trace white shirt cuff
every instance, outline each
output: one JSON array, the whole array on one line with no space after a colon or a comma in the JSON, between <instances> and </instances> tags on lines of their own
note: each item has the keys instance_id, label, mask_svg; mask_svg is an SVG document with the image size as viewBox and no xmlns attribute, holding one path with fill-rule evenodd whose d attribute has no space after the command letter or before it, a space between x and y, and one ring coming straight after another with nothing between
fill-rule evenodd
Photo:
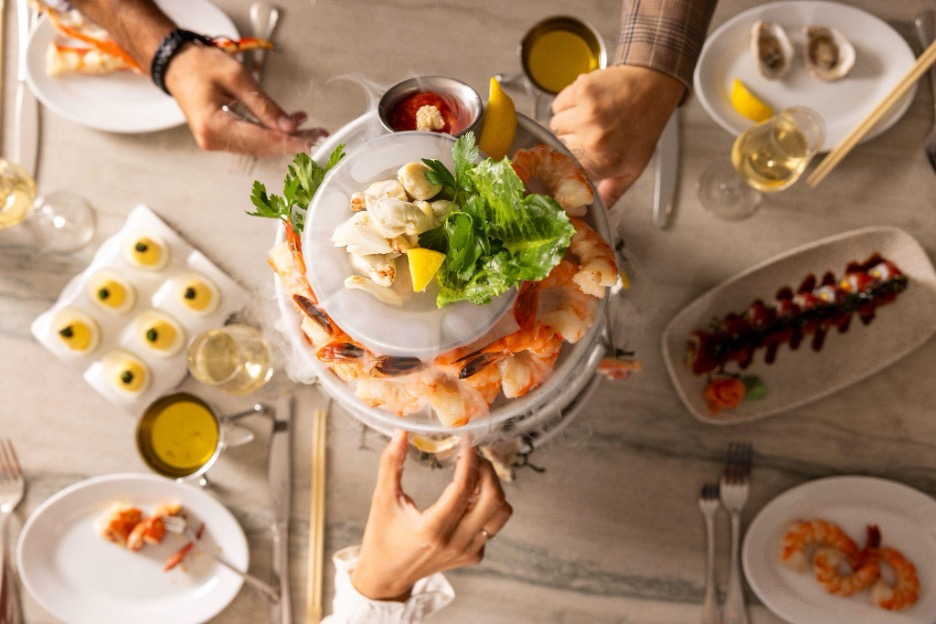
<instances>
[{"instance_id":1,"label":"white shirt cuff","mask_svg":"<svg viewBox=\"0 0 936 624\"><path fill-rule=\"evenodd\" d=\"M422 579L415 584L410 597L406 602L372 600L359 593L351 582L350 573L357 563L359 546L343 548L332 557L336 569L333 614L325 618L321 624L421 624L426 617L448 605L454 598L454 591L443 575L438 573Z\"/></svg>"}]
</instances>

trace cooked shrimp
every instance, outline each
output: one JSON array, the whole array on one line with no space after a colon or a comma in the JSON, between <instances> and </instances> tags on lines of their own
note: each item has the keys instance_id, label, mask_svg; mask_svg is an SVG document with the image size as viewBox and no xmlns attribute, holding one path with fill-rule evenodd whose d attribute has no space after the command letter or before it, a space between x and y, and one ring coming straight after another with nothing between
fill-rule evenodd
<instances>
[{"instance_id":1,"label":"cooked shrimp","mask_svg":"<svg viewBox=\"0 0 936 624\"><path fill-rule=\"evenodd\" d=\"M816 549L813 560L815 578L827 592L844 596L850 596L866 589L880 577L880 566L876 554L876 550L880 543L880 532L876 526L870 524L868 528L867 541L865 547L854 560L849 559L844 553L836 548L826 546Z\"/></svg>"},{"instance_id":2,"label":"cooked shrimp","mask_svg":"<svg viewBox=\"0 0 936 624\"><path fill-rule=\"evenodd\" d=\"M576 230L568 249L579 261L580 267L573 280L584 292L599 298L603 297L605 293L605 288L613 286L618 282L618 272L613 251L606 241L592 228L584 220L574 218L570 219Z\"/></svg>"},{"instance_id":3,"label":"cooked shrimp","mask_svg":"<svg viewBox=\"0 0 936 624\"><path fill-rule=\"evenodd\" d=\"M556 331L547 326L539 324L530 329L521 329L506 336L471 354L467 355L459 361L464 363L459 372L459 378L464 379L470 377L491 365L500 362L509 356L525 352L529 352L538 358L547 360L558 354L562 344L562 338Z\"/></svg>"},{"instance_id":4,"label":"cooked shrimp","mask_svg":"<svg viewBox=\"0 0 936 624\"><path fill-rule=\"evenodd\" d=\"M631 374L642 370L642 363L638 360L632 358L622 357L608 357L601 360L597 368L597 372L612 380L621 380L629 378Z\"/></svg>"},{"instance_id":5,"label":"cooked shrimp","mask_svg":"<svg viewBox=\"0 0 936 624\"><path fill-rule=\"evenodd\" d=\"M432 407L443 426L450 427L457 427L465 425L472 419L488 412L490 404L481 393L464 380L460 379L453 379L444 375L438 375L428 384L424 388L428 404Z\"/></svg>"},{"instance_id":6,"label":"cooked shrimp","mask_svg":"<svg viewBox=\"0 0 936 624\"><path fill-rule=\"evenodd\" d=\"M424 408L426 401L425 394L422 390L422 384L413 382L401 383L396 380L368 377L364 377L359 380L355 389L356 396L369 406L383 409L398 416L402 416L417 412Z\"/></svg>"},{"instance_id":7,"label":"cooked shrimp","mask_svg":"<svg viewBox=\"0 0 936 624\"><path fill-rule=\"evenodd\" d=\"M535 179L545 184L552 196L567 213L573 216L585 216L588 207L594 200L594 192L584 169L569 156L548 146L540 144L530 148L518 150L512 157L512 165L519 178L526 184Z\"/></svg>"},{"instance_id":8,"label":"cooked shrimp","mask_svg":"<svg viewBox=\"0 0 936 624\"><path fill-rule=\"evenodd\" d=\"M551 356L545 357L539 357L527 351L510 356L500 362L499 366L504 396L508 398L520 397L537 388L547 379L554 369L560 351L558 347ZM561 337L559 337L559 345L561 348Z\"/></svg>"},{"instance_id":9,"label":"cooked shrimp","mask_svg":"<svg viewBox=\"0 0 936 624\"><path fill-rule=\"evenodd\" d=\"M859 548L851 538L836 524L819 519L812 520L801 520L794 522L783 537L780 556L781 562L800 572L806 572L810 559L810 551L815 547L821 545L837 548L851 561L858 560Z\"/></svg>"},{"instance_id":10,"label":"cooked shrimp","mask_svg":"<svg viewBox=\"0 0 936 624\"><path fill-rule=\"evenodd\" d=\"M915 604L919 597L920 583L915 566L898 550L888 547L876 548L876 558L885 568L882 572L882 576L871 588L871 600L880 607L889 610L901 610ZM886 578L890 576L892 572L893 580L889 582Z\"/></svg>"}]
</instances>

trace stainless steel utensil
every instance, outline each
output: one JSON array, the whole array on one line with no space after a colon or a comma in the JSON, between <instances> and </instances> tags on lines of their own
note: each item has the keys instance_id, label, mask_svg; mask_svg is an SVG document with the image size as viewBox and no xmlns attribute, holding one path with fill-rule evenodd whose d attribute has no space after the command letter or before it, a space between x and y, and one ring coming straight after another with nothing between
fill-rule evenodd
<instances>
[{"instance_id":1,"label":"stainless steel utensil","mask_svg":"<svg viewBox=\"0 0 936 624\"><path fill-rule=\"evenodd\" d=\"M256 2L251 5L249 10L250 20L250 29L247 36L268 40L272 40L279 22L279 10L271 4L264 2ZM244 64L258 84L262 84L266 66L267 50L258 49L251 51L245 52ZM232 169L240 173L251 174L258 158L245 154L232 157L231 165Z\"/></svg>"},{"instance_id":2,"label":"stainless steel utensil","mask_svg":"<svg viewBox=\"0 0 936 624\"><path fill-rule=\"evenodd\" d=\"M13 511L23 498L25 487L25 482L17 456L10 440L0 440L0 536L3 555L0 584L0 622L16 623L21 621L21 616L17 591L9 561L9 520Z\"/></svg>"},{"instance_id":3,"label":"stainless steel utensil","mask_svg":"<svg viewBox=\"0 0 936 624\"><path fill-rule=\"evenodd\" d=\"M29 5L28 0L17 0L16 7L17 11L18 33L17 48L18 52L16 92L14 110L12 160L27 170L34 179L37 173L39 138L39 111L38 102L26 83L26 50L30 33L37 17L34 9Z\"/></svg>"},{"instance_id":4,"label":"stainless steel utensil","mask_svg":"<svg viewBox=\"0 0 936 624\"><path fill-rule=\"evenodd\" d=\"M750 474L752 457L752 446L748 443L731 443L728 449L726 462L719 486L721 502L729 513L731 524L731 545L729 575L727 591L723 608L723 624L748 624L748 619L744 599L741 577L740 560L741 512L748 499Z\"/></svg>"},{"instance_id":5,"label":"stainless steel utensil","mask_svg":"<svg viewBox=\"0 0 936 624\"><path fill-rule=\"evenodd\" d=\"M289 566L288 551L291 502L291 441L292 395L287 395L278 399L271 436L268 464L268 477L273 503L273 523L271 527L273 542L273 568L278 578L281 599L276 607L275 620L281 624L290 624L292 620L292 608L289 587Z\"/></svg>"},{"instance_id":6,"label":"stainless steel utensil","mask_svg":"<svg viewBox=\"0 0 936 624\"><path fill-rule=\"evenodd\" d=\"M658 229L665 229L669 224L673 210L679 173L679 152L680 148L679 125L679 110L672 113L658 141L656 149L656 167L654 199L652 214L652 222Z\"/></svg>"},{"instance_id":7,"label":"stainless steel utensil","mask_svg":"<svg viewBox=\"0 0 936 624\"><path fill-rule=\"evenodd\" d=\"M192 543L194 548L206 554L217 562L240 576L249 584L275 603L279 602L281 598L279 590L249 573L242 571L215 552L208 548L203 547L197 534L188 524L184 518L177 516L163 516L163 522L167 531L184 536Z\"/></svg>"},{"instance_id":8,"label":"stainless steel utensil","mask_svg":"<svg viewBox=\"0 0 936 624\"><path fill-rule=\"evenodd\" d=\"M721 505L719 495L719 488L717 484L708 483L703 486L698 502L699 507L705 521L706 541L705 596L700 620L700 624L719 624L721 617L721 609L718 602L714 560L715 552L715 517L718 510Z\"/></svg>"},{"instance_id":9,"label":"stainless steel utensil","mask_svg":"<svg viewBox=\"0 0 936 624\"><path fill-rule=\"evenodd\" d=\"M916 30L921 46L924 50L928 48L936 38L936 10L930 9L919 14L915 21ZM936 65L929 70L931 86L934 100L934 122L933 126L923 141L924 150L932 167L936 172Z\"/></svg>"}]
</instances>

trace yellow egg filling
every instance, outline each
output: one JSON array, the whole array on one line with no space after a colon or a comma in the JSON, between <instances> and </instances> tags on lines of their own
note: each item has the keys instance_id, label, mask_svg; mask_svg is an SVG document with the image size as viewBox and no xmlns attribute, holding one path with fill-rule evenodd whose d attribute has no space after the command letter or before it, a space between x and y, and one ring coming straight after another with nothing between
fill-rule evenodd
<instances>
[{"instance_id":1,"label":"yellow egg filling","mask_svg":"<svg viewBox=\"0 0 936 624\"><path fill-rule=\"evenodd\" d=\"M65 309L60 312L53 321L53 330L61 345L70 353L79 354L90 352L97 346L99 339L99 330L95 321L86 315L77 311Z\"/></svg>"},{"instance_id":2,"label":"yellow egg filling","mask_svg":"<svg viewBox=\"0 0 936 624\"><path fill-rule=\"evenodd\" d=\"M212 288L207 284L200 280L191 280L183 284L180 297L181 301L186 308L196 312L206 312L212 309L215 302L215 294Z\"/></svg>"},{"instance_id":3,"label":"yellow egg filling","mask_svg":"<svg viewBox=\"0 0 936 624\"><path fill-rule=\"evenodd\" d=\"M168 251L161 242L152 237L141 235L131 239L125 251L128 261L135 266L148 269L157 270L163 267L166 263L168 259Z\"/></svg>"}]
</instances>

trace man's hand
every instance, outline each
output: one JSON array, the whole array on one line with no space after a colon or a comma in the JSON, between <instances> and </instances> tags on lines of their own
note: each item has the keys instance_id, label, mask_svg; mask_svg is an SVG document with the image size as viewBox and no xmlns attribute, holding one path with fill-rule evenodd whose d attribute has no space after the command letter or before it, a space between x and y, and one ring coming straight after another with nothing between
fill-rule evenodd
<instances>
[{"instance_id":1,"label":"man's hand","mask_svg":"<svg viewBox=\"0 0 936 624\"><path fill-rule=\"evenodd\" d=\"M219 49L190 44L177 53L169 64L165 77L167 87L182 108L195 140L201 148L208 150L221 150L258 156L290 155L299 152L307 152L328 132L319 128L296 131L307 116L300 112L288 115L262 90L239 61ZM221 110L221 105L241 102L259 121L261 125L240 121Z\"/></svg>"},{"instance_id":2,"label":"man's hand","mask_svg":"<svg viewBox=\"0 0 936 624\"><path fill-rule=\"evenodd\" d=\"M575 82L557 95L553 103L553 117L550 124L552 130L575 155L598 184L598 190L605 207L610 209L643 171L652 156L663 128L685 92L685 87L679 80L656 70L637 66L620 65L578 76Z\"/></svg>"}]
</instances>

